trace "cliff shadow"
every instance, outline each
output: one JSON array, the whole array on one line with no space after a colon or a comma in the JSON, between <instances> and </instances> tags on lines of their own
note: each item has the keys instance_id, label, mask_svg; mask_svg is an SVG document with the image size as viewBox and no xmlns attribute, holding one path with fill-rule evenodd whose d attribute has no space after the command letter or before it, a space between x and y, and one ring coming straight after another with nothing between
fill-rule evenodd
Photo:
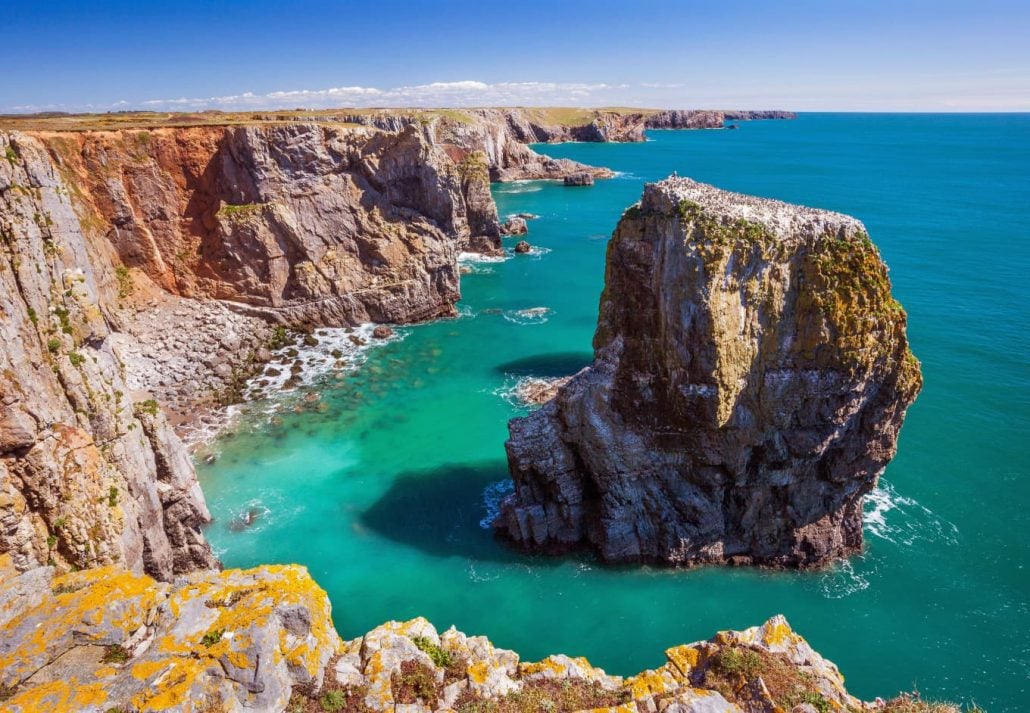
<instances>
[{"instance_id":1,"label":"cliff shadow","mask_svg":"<svg viewBox=\"0 0 1030 713\"><path fill-rule=\"evenodd\" d=\"M480 526L482 521L492 518L501 499L511 490L499 484L511 482L506 463L499 460L469 464L445 464L440 467L401 474L379 500L366 510L360 517L361 524L370 530L393 541L416 548L429 555L440 557L463 557L478 561L531 563L535 566L558 566L564 558L540 557L520 553L495 536L492 528Z\"/></svg>"},{"instance_id":2,"label":"cliff shadow","mask_svg":"<svg viewBox=\"0 0 1030 713\"><path fill-rule=\"evenodd\" d=\"M535 355L514 360L496 365L494 369L502 374L520 376L553 377L570 376L593 363L593 352L582 352L563 352Z\"/></svg>"}]
</instances>

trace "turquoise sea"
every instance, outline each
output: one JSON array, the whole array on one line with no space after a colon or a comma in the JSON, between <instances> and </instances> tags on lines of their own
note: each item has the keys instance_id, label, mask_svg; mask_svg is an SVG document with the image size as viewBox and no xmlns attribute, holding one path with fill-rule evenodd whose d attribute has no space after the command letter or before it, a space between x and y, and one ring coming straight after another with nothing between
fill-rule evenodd
<instances>
[{"instance_id":1,"label":"turquoise sea","mask_svg":"<svg viewBox=\"0 0 1030 713\"><path fill-rule=\"evenodd\" d=\"M802 114L796 121L743 122L737 131L656 131L642 144L573 144L537 147L546 153L611 167L621 174L587 189L537 182L494 186L500 213L535 212L528 238L540 253L470 266L476 272L463 277L462 317L399 330L399 339L369 350L361 367L328 377L315 386L323 405L277 416L245 415L238 430L213 443L221 457L198 468L215 520L207 532L228 567L274 562L302 562L331 594L337 628L351 638L386 620L425 615L441 630L453 624L533 659L557 652L584 656L613 673L629 674L662 664L664 647L709 637L718 629L748 627L780 612L824 655L839 665L853 694L866 698L918 688L924 695L977 703L992 712L1027 710L1030 690L1030 115L906 115ZM685 571L603 567L587 558L530 558L506 550L481 523L504 490L506 421L523 411L508 392L524 376L569 374L589 362L607 239L624 209L639 197L643 184L675 172L730 189L846 212L862 218L890 266L895 294L908 311L910 340L924 367L925 389L908 414L897 455L867 506L866 553L825 572L803 574L724 569ZM229 527L233 515L250 508L262 514L250 528Z\"/></svg>"}]
</instances>

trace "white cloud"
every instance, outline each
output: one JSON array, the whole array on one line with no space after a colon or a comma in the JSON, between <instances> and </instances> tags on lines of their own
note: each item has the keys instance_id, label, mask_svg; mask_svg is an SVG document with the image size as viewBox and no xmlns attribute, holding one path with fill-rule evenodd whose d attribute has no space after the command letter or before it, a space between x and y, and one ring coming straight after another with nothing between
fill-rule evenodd
<instances>
[{"instance_id":1,"label":"white cloud","mask_svg":"<svg viewBox=\"0 0 1030 713\"><path fill-rule=\"evenodd\" d=\"M591 83L521 82L487 83L473 80L449 81L382 89L374 87L350 86L321 89L290 89L258 94L251 92L223 96L152 99L140 102L138 106L145 109L192 110L212 109L235 110L253 110L290 108L379 107L487 106L520 104L539 105L567 102L579 104L600 104L617 100L620 92L630 86L625 84ZM118 108L125 108L127 102L118 102Z\"/></svg>"}]
</instances>

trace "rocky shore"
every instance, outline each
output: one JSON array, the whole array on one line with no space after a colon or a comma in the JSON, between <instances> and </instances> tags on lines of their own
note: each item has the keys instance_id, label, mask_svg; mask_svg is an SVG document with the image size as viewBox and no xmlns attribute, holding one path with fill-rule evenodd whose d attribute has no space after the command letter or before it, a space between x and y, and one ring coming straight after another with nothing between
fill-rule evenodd
<instances>
[{"instance_id":1,"label":"rocky shore","mask_svg":"<svg viewBox=\"0 0 1030 713\"><path fill-rule=\"evenodd\" d=\"M198 572L166 584L113 566L57 576L50 566L0 578L0 702L9 713L72 713L151 712L206 713L279 712L521 713L590 711L612 713L742 713L754 711L928 713L958 712L949 705L930 709L911 696L866 702L849 695L837 667L818 653L779 616L744 631L721 631L709 640L667 648L662 665L629 677L610 675L582 658L557 654L535 662L522 661L518 653L495 647L486 637L467 635L453 628L440 632L424 618L387 623L355 639L343 640L334 627L328 597L300 566L267 566L254 569Z\"/></svg>"},{"instance_id":2,"label":"rocky shore","mask_svg":"<svg viewBox=\"0 0 1030 713\"><path fill-rule=\"evenodd\" d=\"M748 564L781 567L818 567L862 548L862 501L894 454L904 414L922 386L919 364L907 346L905 312L891 295L887 269L861 223L847 216L727 192L686 179L671 178L646 187L641 203L626 211L610 242L592 366L576 375L539 411L511 422L507 451L515 489L496 522L499 531L523 548L553 552L587 546L608 562L652 561L675 565Z\"/></svg>"}]
</instances>

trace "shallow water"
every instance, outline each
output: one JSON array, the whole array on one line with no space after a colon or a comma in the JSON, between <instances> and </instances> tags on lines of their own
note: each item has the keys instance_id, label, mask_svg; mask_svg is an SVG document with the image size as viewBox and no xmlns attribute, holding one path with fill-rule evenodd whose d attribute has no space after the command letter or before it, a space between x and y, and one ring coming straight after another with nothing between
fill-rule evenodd
<instances>
[{"instance_id":1,"label":"shallow water","mask_svg":"<svg viewBox=\"0 0 1030 713\"><path fill-rule=\"evenodd\" d=\"M228 567L278 562L303 562L332 597L335 623L344 637L355 636L386 620L424 615L442 629L452 624L534 659L556 651L582 656L616 674L661 665L664 647L711 636L717 629L747 627L781 611L817 650L840 665L852 693L868 698L917 687L924 695L974 701L992 711L1024 710L1030 661L1027 428L1030 423L1028 272L1030 265L1030 115L807 115L792 122L745 122L738 131L655 131L646 144L569 144L540 150L619 170L620 176L585 189L535 182L494 187L500 212L535 212L528 238L542 253L477 264L463 279L462 317L399 330L399 339L367 350L362 367L320 381L322 401L269 423L267 415L245 416L236 434L218 439L219 460L198 466L215 522L207 532ZM589 362L607 239L623 209L639 197L643 183L674 172L731 189L847 212L862 218L891 268L895 294L909 312L912 349L922 361L926 384L903 429L899 454L866 507L867 553L827 572L803 574L717 569L684 572L602 567L586 558L536 559L514 554L495 542L482 524L507 488L503 445L508 418L523 412L510 393L520 377L570 374ZM262 514L253 526L233 532L229 520L253 502Z\"/></svg>"}]
</instances>

